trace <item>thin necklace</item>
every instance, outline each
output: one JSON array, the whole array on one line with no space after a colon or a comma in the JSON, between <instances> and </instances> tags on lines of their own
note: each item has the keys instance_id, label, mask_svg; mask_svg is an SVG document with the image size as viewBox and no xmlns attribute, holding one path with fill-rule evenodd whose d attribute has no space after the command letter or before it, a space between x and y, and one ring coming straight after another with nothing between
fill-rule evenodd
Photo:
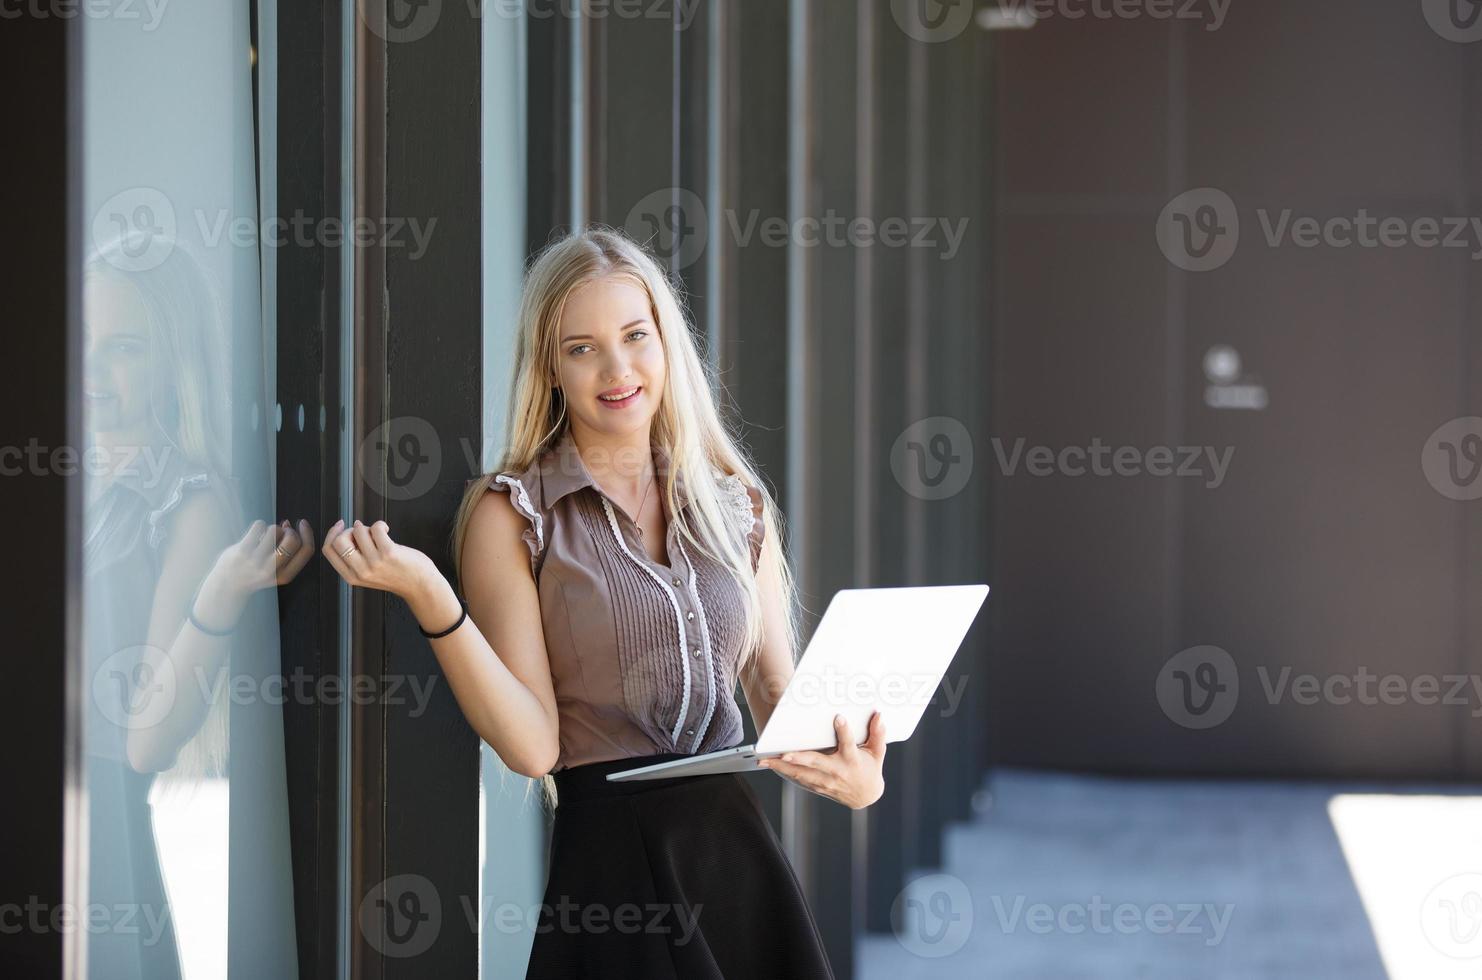
<instances>
[{"instance_id":1,"label":"thin necklace","mask_svg":"<svg viewBox=\"0 0 1482 980\"><path fill-rule=\"evenodd\" d=\"M642 510L646 501L647 496L654 482L654 477L652 474L646 487L635 515L634 523L640 538L643 536L643 528L639 522Z\"/></svg>"}]
</instances>

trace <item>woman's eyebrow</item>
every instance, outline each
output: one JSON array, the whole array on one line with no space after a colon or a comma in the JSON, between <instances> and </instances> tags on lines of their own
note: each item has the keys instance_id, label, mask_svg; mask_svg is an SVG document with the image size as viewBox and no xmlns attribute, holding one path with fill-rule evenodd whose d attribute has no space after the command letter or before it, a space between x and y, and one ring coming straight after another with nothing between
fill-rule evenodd
<instances>
[{"instance_id":1,"label":"woman's eyebrow","mask_svg":"<svg viewBox=\"0 0 1482 980\"><path fill-rule=\"evenodd\" d=\"M592 334L573 334L563 338L561 342L563 344L571 340L584 339L596 339ZM632 321L618 328L619 332L635 325L645 324L649 322L648 318L644 317Z\"/></svg>"}]
</instances>

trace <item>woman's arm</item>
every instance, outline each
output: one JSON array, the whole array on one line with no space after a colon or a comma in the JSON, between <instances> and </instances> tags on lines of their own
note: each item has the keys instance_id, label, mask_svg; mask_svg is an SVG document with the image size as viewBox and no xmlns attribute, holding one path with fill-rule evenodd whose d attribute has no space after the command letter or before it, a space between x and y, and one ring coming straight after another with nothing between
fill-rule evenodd
<instances>
[{"instance_id":1,"label":"woman's arm","mask_svg":"<svg viewBox=\"0 0 1482 980\"><path fill-rule=\"evenodd\" d=\"M884 726L878 711L869 720L864 744L857 744L842 715L835 715L836 747L823 752L807 751L785 753L781 757L762 760L758 765L771 769L804 788L857 810L877 801L884 791L883 762L886 748ZM764 617L764 640L751 666L742 673L742 684L757 733L764 728L794 672L793 652L786 632L778 563L767 561L766 549L775 546L766 538L759 561L758 578Z\"/></svg>"},{"instance_id":2,"label":"woman's arm","mask_svg":"<svg viewBox=\"0 0 1482 980\"><path fill-rule=\"evenodd\" d=\"M136 700L138 725L131 725L126 741L128 762L138 772L159 772L173 767L179 751L200 726L210 707L209 694L227 655L229 638L208 635L185 624L190 602L200 588L198 615L213 626L229 627L240 608L228 609L205 584L216 559L231 543L228 513L212 492L189 493L173 516L161 559L161 573L154 590L145 649L137 676L141 686L132 693L134 698L167 697L169 704L157 706Z\"/></svg>"},{"instance_id":3,"label":"woman's arm","mask_svg":"<svg viewBox=\"0 0 1482 980\"><path fill-rule=\"evenodd\" d=\"M768 561L767 549L774 546L769 539L764 539L758 567L758 587L761 598L764 628L762 644L740 678L756 732L760 733L766 725L793 673L794 655L787 632L780 577L776 564Z\"/></svg>"},{"instance_id":4,"label":"woman's arm","mask_svg":"<svg viewBox=\"0 0 1482 980\"><path fill-rule=\"evenodd\" d=\"M469 608L469 620L448 636L429 641L461 709L472 728L513 771L532 778L547 774L559 758L558 719L553 685L529 551L522 537L524 519L515 511L506 494L491 491L479 502L470 518L464 543L462 576ZM384 589L401 595L424 630L439 631L456 622L462 610L456 593L430 560L418 550L394 544L384 521L368 527L357 521L352 529L331 528L326 541L326 556L352 585ZM352 541L359 550L349 561L340 556Z\"/></svg>"}]
</instances>

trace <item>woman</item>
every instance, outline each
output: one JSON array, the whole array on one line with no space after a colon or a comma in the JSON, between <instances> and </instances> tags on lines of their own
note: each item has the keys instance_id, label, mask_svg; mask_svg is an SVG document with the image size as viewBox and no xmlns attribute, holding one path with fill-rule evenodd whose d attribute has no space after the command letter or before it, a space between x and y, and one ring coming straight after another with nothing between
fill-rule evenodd
<instances>
[{"instance_id":1,"label":"woman","mask_svg":"<svg viewBox=\"0 0 1482 980\"><path fill-rule=\"evenodd\" d=\"M709 376L675 292L654 258L615 230L591 228L545 249L527 273L518 332L509 444L502 468L471 483L454 526L454 555L466 606L426 555L394 543L384 522L330 528L325 555L353 585L388 590L405 598L430 641L467 720L511 770L544 780L556 803L550 873L527 977L825 978L833 975L795 874L748 784L736 773L610 784L608 773L740 744L744 728L732 694L739 678L757 731L763 728L793 670L795 588L779 545L779 521L759 478L719 419ZM798 784L853 808L868 806L883 793L884 728L877 713L861 746L840 720L837 748L762 763Z\"/></svg>"},{"instance_id":2,"label":"woman","mask_svg":"<svg viewBox=\"0 0 1482 980\"><path fill-rule=\"evenodd\" d=\"M87 930L88 971L94 977L165 980L183 975L174 910L184 908L226 930L226 909L193 878L167 882L160 862L151 792L160 773L164 786L185 796L227 775L227 711L217 681L229 658L230 630L255 592L292 579L312 555L312 529L303 521L295 531L257 521L239 540L241 503L220 452L225 404L210 379L222 376L218 311L205 273L182 245L155 240L165 259L144 269L129 259L140 252L128 241L113 241L89 257L83 267L85 428L88 432L84 545L84 646L89 695L84 711L88 907L133 912L135 924ZM206 828L180 847L187 856L226 857L226 826ZM233 825L250 810L238 808Z\"/></svg>"}]
</instances>

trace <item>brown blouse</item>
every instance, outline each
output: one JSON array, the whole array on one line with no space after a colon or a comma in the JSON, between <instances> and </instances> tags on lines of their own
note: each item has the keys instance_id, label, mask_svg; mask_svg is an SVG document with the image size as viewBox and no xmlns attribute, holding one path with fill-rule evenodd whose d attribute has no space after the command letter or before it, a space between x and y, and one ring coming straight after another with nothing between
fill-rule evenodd
<instances>
[{"instance_id":1,"label":"brown blouse","mask_svg":"<svg viewBox=\"0 0 1482 980\"><path fill-rule=\"evenodd\" d=\"M635 521L605 495L583 463L569 428L558 443L522 472L499 472L490 488L508 492L516 508L530 523L523 535L531 553L559 719L559 757L554 769L657 753L703 753L738 745L743 735L742 717L734 695L744 624L743 592L726 567L684 544L670 519L666 539L670 566L654 561L642 544ZM723 498L729 500L736 535L746 535L755 572L763 536L762 495L735 475L717 475ZM676 492L681 510L688 504L682 473L677 475ZM669 466L663 450L654 449L660 482Z\"/></svg>"}]
</instances>

